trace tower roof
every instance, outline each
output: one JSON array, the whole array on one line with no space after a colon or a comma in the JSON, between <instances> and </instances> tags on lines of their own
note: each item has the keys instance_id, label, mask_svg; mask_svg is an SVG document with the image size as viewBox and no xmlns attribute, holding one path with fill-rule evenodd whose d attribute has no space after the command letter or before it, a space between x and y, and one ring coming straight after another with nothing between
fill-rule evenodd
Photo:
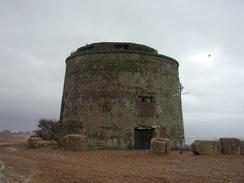
<instances>
[{"instance_id":1,"label":"tower roof","mask_svg":"<svg viewBox=\"0 0 244 183\"><path fill-rule=\"evenodd\" d=\"M126 42L98 42L100 43L95 43L89 44L85 46L78 48L73 54L85 53L96 52L118 52L122 51L129 52L141 52L151 54L158 54L157 50L154 49L150 47L144 45L132 43Z\"/></svg>"},{"instance_id":2,"label":"tower roof","mask_svg":"<svg viewBox=\"0 0 244 183\"><path fill-rule=\"evenodd\" d=\"M137 53L149 55L153 55L158 57L165 58L171 61L172 61L178 65L178 62L174 59L165 55L159 54L158 55L158 51L155 49L145 45L128 42L100 42L96 43L88 44L79 48L75 51L71 53L71 54L66 60L66 62L71 58L81 55L101 53Z\"/></svg>"}]
</instances>

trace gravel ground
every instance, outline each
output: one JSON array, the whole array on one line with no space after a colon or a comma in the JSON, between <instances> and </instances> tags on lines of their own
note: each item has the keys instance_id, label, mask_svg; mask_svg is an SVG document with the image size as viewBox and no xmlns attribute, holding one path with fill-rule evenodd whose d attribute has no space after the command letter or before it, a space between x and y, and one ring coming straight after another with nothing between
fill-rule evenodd
<instances>
[{"instance_id":1,"label":"gravel ground","mask_svg":"<svg viewBox=\"0 0 244 183\"><path fill-rule=\"evenodd\" d=\"M4 162L5 166L3 173L8 182L19 183L44 183L118 183L134 182L147 183L161 182L166 183L213 183L244 183L244 156L231 156L227 155L211 156L195 156L188 152L181 155L177 152L173 152L169 155L165 156L158 156L152 155L147 151L123 150L93 150L81 152L67 152L60 149L54 149L50 150L44 149L27 149L22 145L8 145L0 146L0 161Z\"/></svg>"}]
</instances>

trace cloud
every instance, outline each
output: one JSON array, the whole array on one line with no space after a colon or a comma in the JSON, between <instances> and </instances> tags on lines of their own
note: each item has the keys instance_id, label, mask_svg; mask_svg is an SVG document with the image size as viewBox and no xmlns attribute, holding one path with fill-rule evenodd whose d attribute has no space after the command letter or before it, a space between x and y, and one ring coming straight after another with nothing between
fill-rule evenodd
<instances>
[{"instance_id":1,"label":"cloud","mask_svg":"<svg viewBox=\"0 0 244 183\"><path fill-rule=\"evenodd\" d=\"M58 118L60 107L65 67L65 58L73 51L87 43L103 41L129 41L148 45L156 49L161 53L175 58L179 61L180 79L189 95L182 95L186 136L201 135L210 136L215 134L224 135L242 135L244 117L243 113L244 101L242 94L244 90L242 83L244 62L242 61L244 57L243 49L244 39L242 35L244 31L243 21L244 15L244 3L240 0L232 2L225 0L207 1L198 1L190 0L186 3L179 0L169 1L153 1L143 0L133 1L125 0L114 1L110 0L102 1L80 1L76 0L70 1L46 1L20 1L0 1L0 19L1 23L0 38L0 129L27 130L35 128L36 122L40 117Z\"/></svg>"}]
</instances>

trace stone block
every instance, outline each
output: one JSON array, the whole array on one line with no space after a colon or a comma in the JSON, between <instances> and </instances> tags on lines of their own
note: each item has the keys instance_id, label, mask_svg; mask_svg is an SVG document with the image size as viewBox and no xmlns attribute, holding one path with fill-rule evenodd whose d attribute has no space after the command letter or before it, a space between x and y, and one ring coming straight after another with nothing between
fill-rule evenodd
<instances>
[{"instance_id":1,"label":"stone block","mask_svg":"<svg viewBox=\"0 0 244 183\"><path fill-rule=\"evenodd\" d=\"M211 155L220 154L221 152L221 145L219 141L200 140L198 140L194 141L191 145L191 151L196 155Z\"/></svg>"},{"instance_id":2,"label":"stone block","mask_svg":"<svg viewBox=\"0 0 244 183\"><path fill-rule=\"evenodd\" d=\"M151 141L151 153L154 154L169 154L170 152L170 139L166 138L152 138Z\"/></svg>"},{"instance_id":3,"label":"stone block","mask_svg":"<svg viewBox=\"0 0 244 183\"><path fill-rule=\"evenodd\" d=\"M66 135L63 140L63 145L65 150L78 151L86 150L88 145L87 136L76 134L68 134L70 135Z\"/></svg>"},{"instance_id":4,"label":"stone block","mask_svg":"<svg viewBox=\"0 0 244 183\"><path fill-rule=\"evenodd\" d=\"M56 148L57 146L57 142L54 140L43 140L42 138L38 137L30 137L28 141L29 148L39 148L43 147L48 148Z\"/></svg>"},{"instance_id":5,"label":"stone block","mask_svg":"<svg viewBox=\"0 0 244 183\"><path fill-rule=\"evenodd\" d=\"M38 137L30 137L28 141L28 144L29 148L36 148L37 146L37 144L38 142L44 140L42 138Z\"/></svg>"},{"instance_id":6,"label":"stone block","mask_svg":"<svg viewBox=\"0 0 244 183\"><path fill-rule=\"evenodd\" d=\"M39 136L36 132L32 132L30 136L31 137L39 137Z\"/></svg>"},{"instance_id":7,"label":"stone block","mask_svg":"<svg viewBox=\"0 0 244 183\"><path fill-rule=\"evenodd\" d=\"M223 154L227 154L240 155L240 140L236 138L220 138L221 146L222 147L221 151Z\"/></svg>"},{"instance_id":8,"label":"stone block","mask_svg":"<svg viewBox=\"0 0 244 183\"><path fill-rule=\"evenodd\" d=\"M38 148L57 148L57 142L54 140L40 140L42 141L37 141L36 146Z\"/></svg>"}]
</instances>

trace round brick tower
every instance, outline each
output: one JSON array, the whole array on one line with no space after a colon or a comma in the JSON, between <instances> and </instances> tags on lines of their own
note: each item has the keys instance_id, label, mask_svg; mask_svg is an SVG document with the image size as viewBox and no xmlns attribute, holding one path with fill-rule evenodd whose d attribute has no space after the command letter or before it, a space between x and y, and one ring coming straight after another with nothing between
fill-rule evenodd
<instances>
[{"instance_id":1,"label":"round brick tower","mask_svg":"<svg viewBox=\"0 0 244 183\"><path fill-rule=\"evenodd\" d=\"M123 147L149 148L150 144L150 139L155 136L160 137L167 137L171 139L173 149L179 147L180 142L184 136L180 89L180 85L178 73L178 62L171 58L160 54L154 49L143 45L131 43L123 43L104 42L90 44L82 47L73 52L66 60L66 69L62 101L60 119L63 127L64 133L75 133L87 135L90 145L118 146Z\"/></svg>"}]
</instances>

